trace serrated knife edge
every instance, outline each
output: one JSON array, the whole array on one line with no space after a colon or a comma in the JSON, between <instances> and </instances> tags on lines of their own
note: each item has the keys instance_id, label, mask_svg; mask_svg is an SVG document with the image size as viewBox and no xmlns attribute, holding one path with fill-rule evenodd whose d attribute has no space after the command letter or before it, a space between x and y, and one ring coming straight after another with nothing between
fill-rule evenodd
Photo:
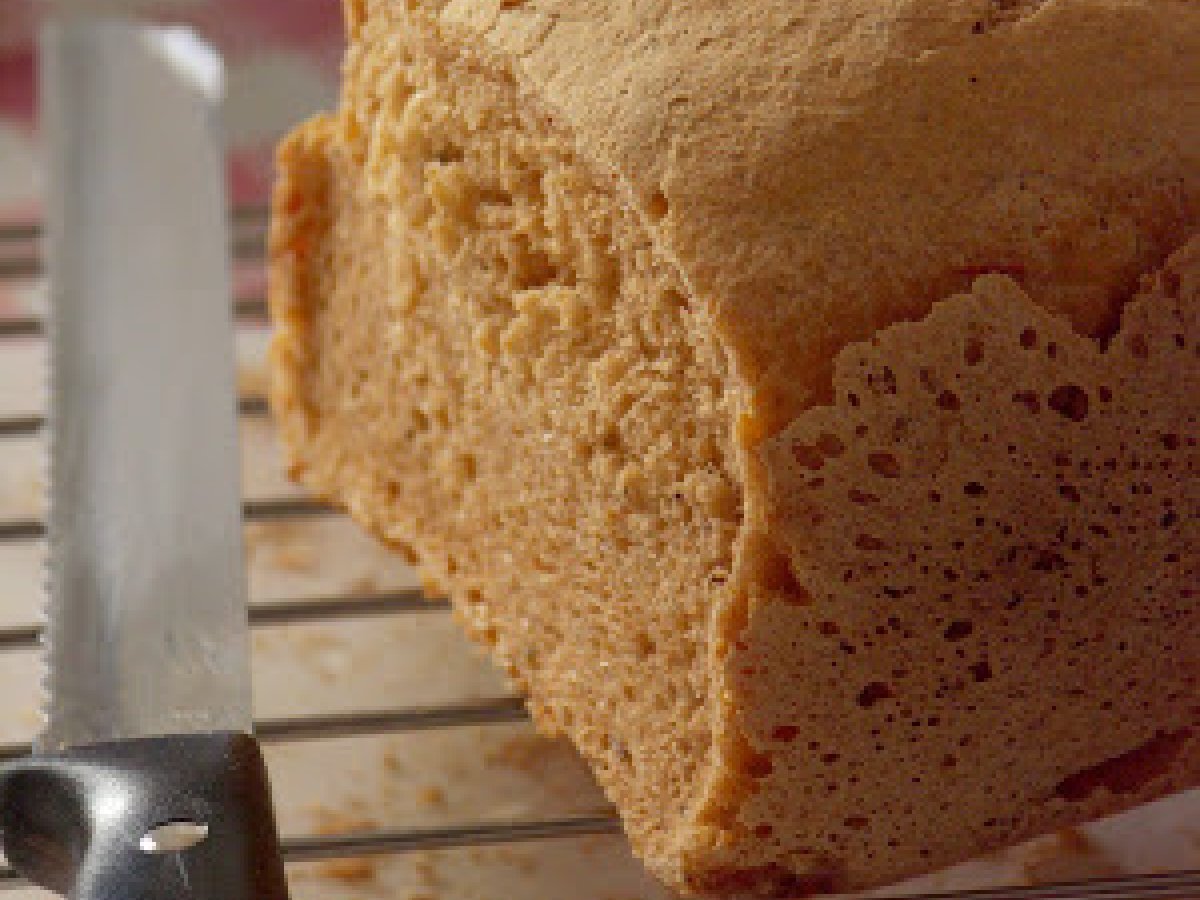
<instances>
[{"instance_id":1,"label":"serrated knife edge","mask_svg":"<svg viewBox=\"0 0 1200 900\"><path fill-rule=\"evenodd\" d=\"M38 749L185 731L250 729L248 647L241 551L238 463L224 170L216 119L220 61L198 41L177 30L153 29L117 22L66 22L48 26L42 41L42 94L50 160L47 248L51 273L47 623L44 652L45 727Z\"/></svg>"}]
</instances>

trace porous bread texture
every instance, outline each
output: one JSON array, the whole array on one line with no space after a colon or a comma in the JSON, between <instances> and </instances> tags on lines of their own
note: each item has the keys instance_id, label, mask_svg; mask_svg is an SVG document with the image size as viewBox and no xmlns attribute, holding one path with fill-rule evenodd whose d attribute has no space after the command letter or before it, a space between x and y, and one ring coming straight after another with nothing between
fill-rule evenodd
<instances>
[{"instance_id":1,"label":"porous bread texture","mask_svg":"<svg viewBox=\"0 0 1200 900\"><path fill-rule=\"evenodd\" d=\"M810 410L764 444L769 545L762 552L776 582L753 591L724 670L732 703L722 712L728 741L746 760L727 801L734 821L759 837L764 865L796 846L832 847L862 872L884 863L911 872L926 863L1050 831L1067 817L1085 819L1200 782L1200 450L1200 238L1170 260L1124 310L1120 330L1106 350L1039 306L1009 276L984 275L971 292L942 302L920 323L894 326L838 356L833 405Z\"/></svg>"},{"instance_id":2,"label":"porous bread texture","mask_svg":"<svg viewBox=\"0 0 1200 900\"><path fill-rule=\"evenodd\" d=\"M691 803L710 740L707 618L728 590L739 506L728 424L731 415L723 360L702 315L690 314L677 272L656 258L643 231L609 186L590 183L571 150L519 96L504 71L423 30L381 27L377 41L356 41L345 64L348 103L337 120L319 120L301 131L285 148L275 228L275 404L300 478L340 502L387 541L414 548L433 591L449 591L463 620L530 696L531 709L544 731L570 733L655 855L670 856L671 829Z\"/></svg>"},{"instance_id":3,"label":"porous bread texture","mask_svg":"<svg viewBox=\"0 0 1200 900\"><path fill-rule=\"evenodd\" d=\"M788 896L882 884L1200 781L1197 608L1197 310L1200 306L1200 224L1200 5L1170 0L843 0L758 0L754 3L566 0L347 3L349 43L339 110L302 126L282 145L272 233L273 398L296 475L411 556L527 694L540 727L571 736L618 807L638 853L671 885L694 894Z\"/></svg>"}]
</instances>

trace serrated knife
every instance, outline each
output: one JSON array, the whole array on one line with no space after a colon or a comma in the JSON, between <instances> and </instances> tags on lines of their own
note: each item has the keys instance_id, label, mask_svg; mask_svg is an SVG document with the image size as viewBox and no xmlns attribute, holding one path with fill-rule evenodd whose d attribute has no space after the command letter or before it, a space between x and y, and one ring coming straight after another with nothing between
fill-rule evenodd
<instances>
[{"instance_id":1,"label":"serrated knife","mask_svg":"<svg viewBox=\"0 0 1200 900\"><path fill-rule=\"evenodd\" d=\"M16 868L36 883L78 900L283 900L287 895L264 763L252 733L248 633L242 555L228 229L218 114L223 91L221 58L190 31L76 17L47 25L40 42L42 123L48 154L47 248L50 277L50 466L48 611L45 644L45 724L32 756L10 766L0 778L0 817L5 853Z\"/></svg>"}]
</instances>

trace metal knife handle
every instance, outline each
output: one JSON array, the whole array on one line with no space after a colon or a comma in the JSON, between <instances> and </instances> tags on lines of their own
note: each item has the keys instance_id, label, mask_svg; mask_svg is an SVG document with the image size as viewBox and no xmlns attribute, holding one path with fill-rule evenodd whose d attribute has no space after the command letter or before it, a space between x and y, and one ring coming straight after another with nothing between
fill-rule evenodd
<instances>
[{"instance_id":1,"label":"metal knife handle","mask_svg":"<svg viewBox=\"0 0 1200 900\"><path fill-rule=\"evenodd\" d=\"M247 734L222 732L138 739L90 745L59 754L34 756L14 762L0 771L0 821L6 857L19 872L38 885L77 900L289 900L265 767L257 741ZM173 849L172 837L190 833L195 843L183 849ZM160 826L189 822L173 829Z\"/></svg>"}]
</instances>

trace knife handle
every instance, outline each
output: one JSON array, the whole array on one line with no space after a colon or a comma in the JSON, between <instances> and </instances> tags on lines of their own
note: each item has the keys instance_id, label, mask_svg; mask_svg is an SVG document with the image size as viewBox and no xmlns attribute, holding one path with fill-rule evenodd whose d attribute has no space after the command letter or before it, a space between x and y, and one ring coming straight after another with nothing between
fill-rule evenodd
<instances>
[{"instance_id":1,"label":"knife handle","mask_svg":"<svg viewBox=\"0 0 1200 900\"><path fill-rule=\"evenodd\" d=\"M219 732L127 740L83 746L58 754L29 756L0 769L0 822L5 854L16 870L38 885L77 900L289 900L265 765L256 739L243 733Z\"/></svg>"}]
</instances>

